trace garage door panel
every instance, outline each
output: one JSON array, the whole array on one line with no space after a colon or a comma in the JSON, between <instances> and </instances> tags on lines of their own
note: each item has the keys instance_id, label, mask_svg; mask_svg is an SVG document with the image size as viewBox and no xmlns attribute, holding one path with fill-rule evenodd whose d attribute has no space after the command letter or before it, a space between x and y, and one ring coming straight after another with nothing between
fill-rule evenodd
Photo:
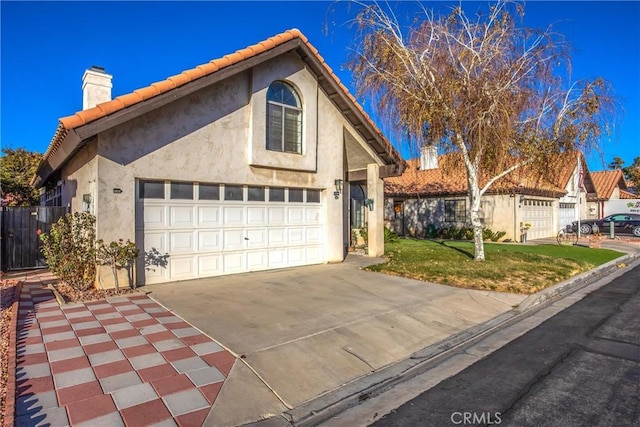
<instances>
[{"instance_id":1,"label":"garage door panel","mask_svg":"<svg viewBox=\"0 0 640 427\"><path fill-rule=\"evenodd\" d=\"M285 245L287 240L286 228L268 228L268 246L272 247L273 246L278 246Z\"/></svg>"},{"instance_id":2,"label":"garage door panel","mask_svg":"<svg viewBox=\"0 0 640 427\"><path fill-rule=\"evenodd\" d=\"M286 257L287 253L287 249L273 249L268 251L268 268L282 268L287 266L287 259Z\"/></svg>"},{"instance_id":3,"label":"garage door panel","mask_svg":"<svg viewBox=\"0 0 640 427\"><path fill-rule=\"evenodd\" d=\"M149 269L145 269L145 282L149 284L160 283L164 282L169 279L166 276L166 269L163 267L154 267Z\"/></svg>"},{"instance_id":4,"label":"garage door panel","mask_svg":"<svg viewBox=\"0 0 640 427\"><path fill-rule=\"evenodd\" d=\"M247 207L247 225L251 226L255 226L266 225L267 223L266 219L267 217L266 211L264 207Z\"/></svg>"},{"instance_id":5,"label":"garage door panel","mask_svg":"<svg viewBox=\"0 0 640 427\"><path fill-rule=\"evenodd\" d=\"M144 218L144 229L158 229L166 227L165 219L166 217L166 206L145 206L143 218Z\"/></svg>"},{"instance_id":6,"label":"garage door panel","mask_svg":"<svg viewBox=\"0 0 640 427\"><path fill-rule=\"evenodd\" d=\"M320 224L321 212L319 208L307 208L305 214L305 223L308 224Z\"/></svg>"},{"instance_id":7,"label":"garage door panel","mask_svg":"<svg viewBox=\"0 0 640 427\"><path fill-rule=\"evenodd\" d=\"M228 230L223 230L223 250L239 250L244 249L245 245L244 234L244 229L230 229Z\"/></svg>"},{"instance_id":8,"label":"garage door panel","mask_svg":"<svg viewBox=\"0 0 640 427\"><path fill-rule=\"evenodd\" d=\"M307 227L306 230L306 243L320 243L321 241L321 228L319 227Z\"/></svg>"},{"instance_id":9,"label":"garage door panel","mask_svg":"<svg viewBox=\"0 0 640 427\"><path fill-rule=\"evenodd\" d=\"M268 268L268 256L267 251L248 251L247 254L247 269L250 271L255 271L264 270Z\"/></svg>"},{"instance_id":10,"label":"garage door panel","mask_svg":"<svg viewBox=\"0 0 640 427\"><path fill-rule=\"evenodd\" d=\"M310 247L306 247L306 263L318 263L322 262L322 250L321 246L314 246Z\"/></svg>"},{"instance_id":11,"label":"garage door panel","mask_svg":"<svg viewBox=\"0 0 640 427\"><path fill-rule=\"evenodd\" d=\"M144 238L144 250L147 252L155 250L162 254L167 253L166 240L166 232L146 232Z\"/></svg>"},{"instance_id":12,"label":"garage door panel","mask_svg":"<svg viewBox=\"0 0 640 427\"><path fill-rule=\"evenodd\" d=\"M304 215L304 208L302 207L293 206L287 208L287 224L303 224L305 216Z\"/></svg>"},{"instance_id":13,"label":"garage door panel","mask_svg":"<svg viewBox=\"0 0 640 427\"><path fill-rule=\"evenodd\" d=\"M170 253L191 253L195 251L194 244L194 233L190 231L191 232L172 232L169 234L170 248Z\"/></svg>"},{"instance_id":14,"label":"garage door panel","mask_svg":"<svg viewBox=\"0 0 640 427\"><path fill-rule=\"evenodd\" d=\"M286 224L286 208L283 206L276 207L268 207L268 213L269 225L282 225Z\"/></svg>"},{"instance_id":15,"label":"garage door panel","mask_svg":"<svg viewBox=\"0 0 640 427\"><path fill-rule=\"evenodd\" d=\"M222 250L222 245L221 230L208 230L204 231L198 231L198 246L197 251L202 252L209 252L218 251Z\"/></svg>"},{"instance_id":16,"label":"garage door panel","mask_svg":"<svg viewBox=\"0 0 640 427\"><path fill-rule=\"evenodd\" d=\"M244 260L245 256L243 252L239 252L235 253L229 253L223 254L223 269L224 273L236 273L246 271Z\"/></svg>"},{"instance_id":17,"label":"garage door panel","mask_svg":"<svg viewBox=\"0 0 640 427\"><path fill-rule=\"evenodd\" d=\"M182 228L193 227L197 224L194 223L194 207L190 206L170 206L170 227Z\"/></svg>"},{"instance_id":18,"label":"garage door panel","mask_svg":"<svg viewBox=\"0 0 640 427\"><path fill-rule=\"evenodd\" d=\"M235 206L231 207L227 206L228 207L223 207L223 224L227 225L232 226L244 225L244 208L241 206Z\"/></svg>"},{"instance_id":19,"label":"garage door panel","mask_svg":"<svg viewBox=\"0 0 640 427\"><path fill-rule=\"evenodd\" d=\"M293 227L288 229L288 244L293 245L300 244L304 243L304 239L305 235L304 232L304 228L300 227Z\"/></svg>"},{"instance_id":20,"label":"garage door panel","mask_svg":"<svg viewBox=\"0 0 640 427\"><path fill-rule=\"evenodd\" d=\"M248 240L246 242L248 248L261 248L267 246L267 229L247 229L247 236Z\"/></svg>"},{"instance_id":21,"label":"garage door panel","mask_svg":"<svg viewBox=\"0 0 640 427\"><path fill-rule=\"evenodd\" d=\"M299 248L287 248L287 257L288 265L292 266L301 265L305 264L305 249L301 247Z\"/></svg>"},{"instance_id":22,"label":"garage door panel","mask_svg":"<svg viewBox=\"0 0 640 427\"><path fill-rule=\"evenodd\" d=\"M198 258L198 273L199 277L216 276L224 273L222 262L223 264L222 256L218 254L214 255L200 255Z\"/></svg>"},{"instance_id":23,"label":"garage door panel","mask_svg":"<svg viewBox=\"0 0 640 427\"><path fill-rule=\"evenodd\" d=\"M195 266L196 258L192 256L186 257L177 257L173 256L169 258L170 272L171 279L188 279L197 277L196 275Z\"/></svg>"},{"instance_id":24,"label":"garage door panel","mask_svg":"<svg viewBox=\"0 0 640 427\"><path fill-rule=\"evenodd\" d=\"M198 225L202 227L218 227L222 225L221 219L220 208L219 206L201 206L197 208L198 210Z\"/></svg>"}]
</instances>

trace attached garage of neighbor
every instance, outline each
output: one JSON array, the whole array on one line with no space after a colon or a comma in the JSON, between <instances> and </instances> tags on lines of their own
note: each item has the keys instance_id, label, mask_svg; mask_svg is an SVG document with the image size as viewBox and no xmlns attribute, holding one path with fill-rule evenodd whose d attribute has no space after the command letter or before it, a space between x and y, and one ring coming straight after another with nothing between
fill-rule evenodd
<instances>
[{"instance_id":1,"label":"attached garage of neighbor","mask_svg":"<svg viewBox=\"0 0 640 427\"><path fill-rule=\"evenodd\" d=\"M559 228L563 228L571 224L578 219L576 203L567 203L559 202Z\"/></svg>"},{"instance_id":2,"label":"attached garage of neighbor","mask_svg":"<svg viewBox=\"0 0 640 427\"><path fill-rule=\"evenodd\" d=\"M150 181L140 180L138 185L136 241L143 243L145 253L156 254L145 267L145 282L150 284L162 282L294 266L323 263L323 216L322 191L315 189L165 181Z\"/></svg>"},{"instance_id":3,"label":"attached garage of neighbor","mask_svg":"<svg viewBox=\"0 0 640 427\"><path fill-rule=\"evenodd\" d=\"M526 224L530 224L531 228L527 232L527 239L534 239L550 237L555 235L553 232L553 218L554 214L553 207L553 201L549 200L530 198L526 198L522 206L522 221Z\"/></svg>"}]
</instances>

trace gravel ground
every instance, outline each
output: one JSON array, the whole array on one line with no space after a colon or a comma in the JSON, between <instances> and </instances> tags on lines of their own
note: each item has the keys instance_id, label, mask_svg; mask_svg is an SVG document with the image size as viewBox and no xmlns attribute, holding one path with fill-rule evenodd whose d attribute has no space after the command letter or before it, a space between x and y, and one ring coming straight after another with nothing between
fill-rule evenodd
<instances>
[{"instance_id":1,"label":"gravel ground","mask_svg":"<svg viewBox=\"0 0 640 427\"><path fill-rule=\"evenodd\" d=\"M64 283L59 282L54 285L59 294L64 298L65 302L69 303L78 302L85 302L99 300L118 295L123 295L139 292L139 289L121 288L118 294L116 294L114 289L101 290L92 288L86 290L80 291Z\"/></svg>"},{"instance_id":2,"label":"gravel ground","mask_svg":"<svg viewBox=\"0 0 640 427\"><path fill-rule=\"evenodd\" d=\"M9 330L11 323L11 307L14 301L14 292L17 281L13 280L1 280L0 297L1 314L0 325L1 334L0 351L0 425L4 425L4 414L6 399L6 393L7 389L6 385L8 377L8 360L9 338Z\"/></svg>"}]
</instances>

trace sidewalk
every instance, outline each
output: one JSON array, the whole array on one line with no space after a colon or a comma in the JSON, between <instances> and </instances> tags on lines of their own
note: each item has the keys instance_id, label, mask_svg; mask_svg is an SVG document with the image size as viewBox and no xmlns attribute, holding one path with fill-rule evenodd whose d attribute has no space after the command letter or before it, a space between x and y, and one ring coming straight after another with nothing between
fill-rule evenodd
<instances>
[{"instance_id":1,"label":"sidewalk","mask_svg":"<svg viewBox=\"0 0 640 427\"><path fill-rule=\"evenodd\" d=\"M118 297L100 301L59 306L53 292L44 285L54 278L47 273L29 272L20 291L16 343L16 402L15 425L20 426L120 426L162 425L199 426L204 421L235 361L235 357L201 332L143 294Z\"/></svg>"}]
</instances>

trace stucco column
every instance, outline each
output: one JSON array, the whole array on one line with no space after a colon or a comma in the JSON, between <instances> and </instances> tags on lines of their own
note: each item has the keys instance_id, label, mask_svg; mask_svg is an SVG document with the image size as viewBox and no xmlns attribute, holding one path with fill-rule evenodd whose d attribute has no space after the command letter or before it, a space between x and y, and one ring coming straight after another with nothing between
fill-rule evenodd
<instances>
[{"instance_id":1,"label":"stucco column","mask_svg":"<svg viewBox=\"0 0 640 427\"><path fill-rule=\"evenodd\" d=\"M380 179L380 166L376 164L367 164L367 197L373 200L373 210L368 211L368 255L374 257L384 255L384 184L382 179Z\"/></svg>"}]
</instances>

